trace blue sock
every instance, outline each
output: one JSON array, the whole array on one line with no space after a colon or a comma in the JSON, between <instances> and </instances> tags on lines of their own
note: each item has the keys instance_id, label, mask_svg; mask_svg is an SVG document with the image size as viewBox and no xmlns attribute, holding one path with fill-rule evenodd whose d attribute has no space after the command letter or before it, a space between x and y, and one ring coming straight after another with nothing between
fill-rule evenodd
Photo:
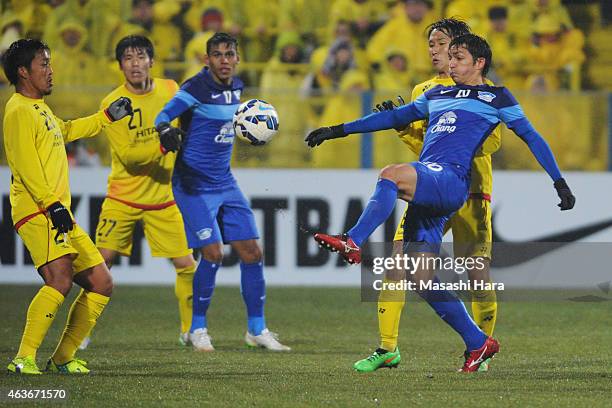
<instances>
[{"instance_id":1,"label":"blue sock","mask_svg":"<svg viewBox=\"0 0 612 408\"><path fill-rule=\"evenodd\" d=\"M398 192L398 187L393 181L380 178L376 184L376 188L365 209L356 224L347 233L359 247L361 246L380 224L381 224L389 217L393 210L396 203Z\"/></svg>"},{"instance_id":2,"label":"blue sock","mask_svg":"<svg viewBox=\"0 0 612 408\"><path fill-rule=\"evenodd\" d=\"M192 322L190 332L194 332L196 329L207 328L206 314L208 309L215 286L215 281L216 273L219 268L219 264L212 263L203 258L202 257L195 272L193 282L193 309Z\"/></svg>"},{"instance_id":3,"label":"blue sock","mask_svg":"<svg viewBox=\"0 0 612 408\"><path fill-rule=\"evenodd\" d=\"M263 274L263 262L259 262L250 264L240 263L241 275L241 293L245 303L247 311L248 325L248 331L253 335L260 335L262 331L266 328L264 313L265 293L265 280Z\"/></svg>"},{"instance_id":4,"label":"blue sock","mask_svg":"<svg viewBox=\"0 0 612 408\"><path fill-rule=\"evenodd\" d=\"M419 294L433 308L435 312L463 338L468 352L482 347L487 337L485 333L477 326L468 313L463 303L453 292L445 290L433 291L420 291ZM433 281L437 283L441 281L435 276Z\"/></svg>"}]
</instances>

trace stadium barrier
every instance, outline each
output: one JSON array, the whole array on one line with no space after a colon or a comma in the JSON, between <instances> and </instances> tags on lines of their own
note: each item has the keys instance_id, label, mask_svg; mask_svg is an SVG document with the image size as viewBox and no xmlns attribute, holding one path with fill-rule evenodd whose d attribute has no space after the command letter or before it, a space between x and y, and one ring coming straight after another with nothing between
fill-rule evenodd
<instances>
[{"instance_id":1,"label":"stadium barrier","mask_svg":"<svg viewBox=\"0 0 612 408\"><path fill-rule=\"evenodd\" d=\"M524 287L591 287L611 280L608 261L612 246L612 219L607 201L601 199L601 186L612 184L612 173L567 173L566 177L577 197L576 209L561 213L556 206L558 200L549 177L543 172L496 171L493 198L493 225L497 240L506 244L520 244L530 250L548 242L557 243L526 256L507 260L500 256L501 264L493 269L493 278ZM373 190L378 173L373 170L310 170L237 169L234 173L254 209L264 248L267 282L272 285L356 286L360 284L360 267L347 267L337 256L319 248L309 234L318 231L337 232L346 231L358 218ZM0 227L0 283L33 283L39 281L20 239L13 230L10 216L9 187L10 173L8 167L0 167L0 188L2 195L2 223ZM95 230L106 186L107 168L90 169L73 167L70 173L74 212L77 222L90 233ZM152 259L141 232L137 236L132 257L123 259L112 270L116 282L120 284L173 284L174 275L171 265L166 259ZM236 256L226 246L225 266L218 276L219 284L239 285L240 274ZM405 206L399 201L393 217L373 234L371 242L390 241ZM525 250L511 246L510 251L525 254Z\"/></svg>"}]
</instances>

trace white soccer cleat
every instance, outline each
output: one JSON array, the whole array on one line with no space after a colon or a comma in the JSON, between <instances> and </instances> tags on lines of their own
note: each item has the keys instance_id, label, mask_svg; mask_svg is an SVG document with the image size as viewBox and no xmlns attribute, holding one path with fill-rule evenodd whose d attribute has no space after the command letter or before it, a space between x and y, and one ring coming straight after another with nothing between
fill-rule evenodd
<instances>
[{"instance_id":1,"label":"white soccer cleat","mask_svg":"<svg viewBox=\"0 0 612 408\"><path fill-rule=\"evenodd\" d=\"M193 333L189 333L189 340L193 347L194 351L209 352L215 351L211 341L212 340L208 333L206 328L199 328L201 329L196 329Z\"/></svg>"},{"instance_id":2,"label":"white soccer cleat","mask_svg":"<svg viewBox=\"0 0 612 408\"><path fill-rule=\"evenodd\" d=\"M91 339L88 335L88 337L85 337L81 343L78 348L80 350L86 350L89 345L91 341Z\"/></svg>"},{"instance_id":3,"label":"white soccer cleat","mask_svg":"<svg viewBox=\"0 0 612 408\"><path fill-rule=\"evenodd\" d=\"M184 332L186 333L180 333L179 336L178 341L181 346L188 346L191 344L189 336L189 332Z\"/></svg>"},{"instance_id":4,"label":"white soccer cleat","mask_svg":"<svg viewBox=\"0 0 612 408\"><path fill-rule=\"evenodd\" d=\"M262 347L272 351L289 351L292 349L285 345L281 344L278 340L278 335L270 331L267 328L262 331L260 335L255 336L247 331L245 337L245 341L248 347Z\"/></svg>"}]
</instances>

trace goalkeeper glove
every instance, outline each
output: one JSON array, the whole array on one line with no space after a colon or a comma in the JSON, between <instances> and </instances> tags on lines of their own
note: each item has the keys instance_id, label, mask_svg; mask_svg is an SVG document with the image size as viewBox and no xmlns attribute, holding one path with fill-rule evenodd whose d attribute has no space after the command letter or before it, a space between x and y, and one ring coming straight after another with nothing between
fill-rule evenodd
<instances>
[{"instance_id":1,"label":"goalkeeper glove","mask_svg":"<svg viewBox=\"0 0 612 408\"><path fill-rule=\"evenodd\" d=\"M58 229L58 233L66 233L73 229L73 221L69 212L60 202L55 202L48 207L47 211L51 219L54 229Z\"/></svg>"},{"instance_id":2,"label":"goalkeeper glove","mask_svg":"<svg viewBox=\"0 0 612 408\"><path fill-rule=\"evenodd\" d=\"M576 199L566 182L562 177L554 182L554 186L561 201L558 205L562 211L571 209L574 207Z\"/></svg>"},{"instance_id":3,"label":"goalkeeper glove","mask_svg":"<svg viewBox=\"0 0 612 408\"><path fill-rule=\"evenodd\" d=\"M305 139L309 147L313 147L318 146L326 140L345 137L348 135L344 131L343 124L334 126L318 128L313 131L309 133Z\"/></svg>"},{"instance_id":4,"label":"goalkeeper glove","mask_svg":"<svg viewBox=\"0 0 612 408\"><path fill-rule=\"evenodd\" d=\"M175 152L179 150L182 143L182 139L185 134L185 132L179 128L173 127L168 122L163 122L156 126L156 130L158 131L160 140L160 148L163 154L167 154L169 152Z\"/></svg>"},{"instance_id":5,"label":"goalkeeper glove","mask_svg":"<svg viewBox=\"0 0 612 408\"><path fill-rule=\"evenodd\" d=\"M131 104L131 100L126 97L120 97L120 98L112 102L106 110L104 111L108 118L113 122L121 119L125 117L133 114L133 110Z\"/></svg>"}]
</instances>

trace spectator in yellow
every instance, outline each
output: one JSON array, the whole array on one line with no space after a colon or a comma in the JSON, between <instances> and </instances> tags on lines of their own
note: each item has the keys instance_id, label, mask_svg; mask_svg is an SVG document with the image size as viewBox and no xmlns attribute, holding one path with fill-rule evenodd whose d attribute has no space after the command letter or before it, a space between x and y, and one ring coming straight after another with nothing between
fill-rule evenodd
<instances>
[{"instance_id":1,"label":"spectator in yellow","mask_svg":"<svg viewBox=\"0 0 612 408\"><path fill-rule=\"evenodd\" d=\"M56 2L52 4L53 9L50 11L44 27L43 39L53 50L62 43L59 33L59 29L62 23L63 22L70 18L76 19L85 25L90 23L90 7L87 0L64 0L66 1L60 4Z\"/></svg>"},{"instance_id":2,"label":"spectator in yellow","mask_svg":"<svg viewBox=\"0 0 612 408\"><path fill-rule=\"evenodd\" d=\"M340 20L344 20L349 22L359 47L364 48L367 42L377 29L380 28L388 17L385 2L378 0L336 0L331 7L330 14L331 18L330 25L332 27Z\"/></svg>"},{"instance_id":3,"label":"spectator in yellow","mask_svg":"<svg viewBox=\"0 0 612 408\"><path fill-rule=\"evenodd\" d=\"M59 32L61 42L54 52L54 58L61 62L54 74L54 81L58 87L71 86L109 85L109 76L105 64L101 64L94 56L84 49L87 41L87 32L85 27L76 19L68 19L59 26Z\"/></svg>"},{"instance_id":4,"label":"spectator in yellow","mask_svg":"<svg viewBox=\"0 0 612 408\"><path fill-rule=\"evenodd\" d=\"M23 23L13 11L9 9L2 14L0 21L0 30L2 37L0 41L0 54L5 52L14 41L16 41L24 36L24 28Z\"/></svg>"},{"instance_id":5,"label":"spectator in yellow","mask_svg":"<svg viewBox=\"0 0 612 408\"><path fill-rule=\"evenodd\" d=\"M262 75L260 86L260 94L263 99L275 106L282 124L279 128L279 134L271 144L260 149L249 149L253 150L263 150L268 157L267 164L280 167L293 167L306 162L310 155L309 151L301 141L306 132L305 123L308 116L308 107L306 101L300 95L300 90L305 77L305 72L295 65L303 61L303 44L298 33L294 32L285 32L280 34L277 40L275 55L269 62Z\"/></svg>"},{"instance_id":6,"label":"spectator in yellow","mask_svg":"<svg viewBox=\"0 0 612 408\"><path fill-rule=\"evenodd\" d=\"M278 0L261 1L250 2L248 7L241 7L246 20L243 32L245 47L245 59L254 62L261 62L269 60L273 55L274 45L274 41L279 32L278 26L279 18L279 7Z\"/></svg>"},{"instance_id":7,"label":"spectator in yellow","mask_svg":"<svg viewBox=\"0 0 612 408\"><path fill-rule=\"evenodd\" d=\"M279 7L278 16L279 20L278 24L280 31L297 31L306 42L308 51L313 44L323 43L328 33L330 6L332 2L328 0L279 0Z\"/></svg>"},{"instance_id":8,"label":"spectator in yellow","mask_svg":"<svg viewBox=\"0 0 612 408\"><path fill-rule=\"evenodd\" d=\"M330 50L330 45L339 40L351 42L355 46L356 45L356 41L353 35L351 24L345 20L339 20L335 23L334 34L330 41L315 49L310 56L311 70L314 72L319 72L323 66L326 60ZM362 69L367 68L368 60L366 53L356 46L353 49L356 65Z\"/></svg>"},{"instance_id":9,"label":"spectator in yellow","mask_svg":"<svg viewBox=\"0 0 612 408\"><path fill-rule=\"evenodd\" d=\"M415 72L417 82L429 77L431 69L428 53L427 42L423 40L427 26L432 23L435 17L431 11L431 2L427 0L404 0L404 16L394 18L386 23L377 31L369 42L366 49L368 58L371 64L379 66L384 62L385 56L390 49L398 49L403 51L408 58Z\"/></svg>"},{"instance_id":10,"label":"spectator in yellow","mask_svg":"<svg viewBox=\"0 0 612 408\"><path fill-rule=\"evenodd\" d=\"M367 75L360 71L352 70L345 73L342 77L340 82L339 91L329 98L319 122L320 124L337 123L343 123L351 120L363 114L361 93L369 89L369 81ZM360 143L355 143L347 142L347 139L339 139L331 141L327 149L312 149L312 162L314 167L323 168L356 168L360 167Z\"/></svg>"},{"instance_id":11,"label":"spectator in yellow","mask_svg":"<svg viewBox=\"0 0 612 408\"><path fill-rule=\"evenodd\" d=\"M192 39L186 44L184 55L187 66L185 73L183 75L183 81L193 76L199 72L205 64L206 50L206 43L215 33L223 31L224 25L224 16L221 10L216 8L209 8L202 11L199 29L194 35Z\"/></svg>"},{"instance_id":12,"label":"spectator in yellow","mask_svg":"<svg viewBox=\"0 0 612 408\"><path fill-rule=\"evenodd\" d=\"M408 59L404 51L391 49L387 53L385 61L383 64L379 73L374 74L373 78L374 88L378 91L383 90L397 92L404 92L414 86L413 79L413 73L411 72Z\"/></svg>"},{"instance_id":13,"label":"spectator in yellow","mask_svg":"<svg viewBox=\"0 0 612 408\"><path fill-rule=\"evenodd\" d=\"M201 29L201 18L204 12L208 9L214 8L220 11L224 17L224 31L230 33L235 36L239 35L242 31L241 23L243 19L242 13L244 8L252 6L241 0L193 0L192 4L184 17L184 21L187 27L194 32L199 32Z\"/></svg>"},{"instance_id":14,"label":"spectator in yellow","mask_svg":"<svg viewBox=\"0 0 612 408\"><path fill-rule=\"evenodd\" d=\"M562 5L560 0L529 0L532 6L532 10L534 14L533 20L536 21L540 17L545 15L549 16L560 23L564 31L573 29L574 25L566 8Z\"/></svg>"},{"instance_id":15,"label":"spectator in yellow","mask_svg":"<svg viewBox=\"0 0 612 408\"><path fill-rule=\"evenodd\" d=\"M552 91L560 89L562 82L567 82L566 86L574 90L579 89L579 83L580 67L585 58L582 48L584 44L584 35L578 30L564 30L561 21L549 14L543 14L535 21L533 44L528 53L530 74L527 80L527 88L536 91Z\"/></svg>"},{"instance_id":16,"label":"spectator in yellow","mask_svg":"<svg viewBox=\"0 0 612 408\"><path fill-rule=\"evenodd\" d=\"M488 25L485 36L495 56L493 63L493 69L488 76L496 84L504 84L504 86L514 89L520 89L524 88L526 73L524 70L525 56L526 49L522 48L518 45L519 41L517 38L516 33L510 30L508 22L508 9L503 6L497 6L489 9L488 14Z\"/></svg>"}]
</instances>

